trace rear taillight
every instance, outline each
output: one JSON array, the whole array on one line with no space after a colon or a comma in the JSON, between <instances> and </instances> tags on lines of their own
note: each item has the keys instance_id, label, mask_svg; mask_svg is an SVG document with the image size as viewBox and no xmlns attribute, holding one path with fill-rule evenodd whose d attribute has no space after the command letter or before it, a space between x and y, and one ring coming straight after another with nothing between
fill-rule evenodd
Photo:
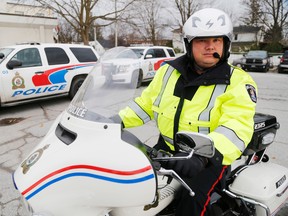
<instances>
[{"instance_id":1,"label":"rear taillight","mask_svg":"<svg viewBox=\"0 0 288 216\"><path fill-rule=\"evenodd\" d=\"M284 61L284 57L281 57L280 62L281 63L285 62Z\"/></svg>"}]
</instances>

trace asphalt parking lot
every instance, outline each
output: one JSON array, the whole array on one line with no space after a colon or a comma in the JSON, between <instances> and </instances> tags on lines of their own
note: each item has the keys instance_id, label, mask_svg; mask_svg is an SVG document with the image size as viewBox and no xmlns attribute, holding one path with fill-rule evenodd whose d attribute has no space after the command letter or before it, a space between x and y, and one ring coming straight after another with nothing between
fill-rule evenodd
<instances>
[{"instance_id":1,"label":"asphalt parking lot","mask_svg":"<svg viewBox=\"0 0 288 216\"><path fill-rule=\"evenodd\" d=\"M19 194L14 188L11 176L13 172L21 162L41 140L48 130L50 126L55 119L68 105L70 101L67 97L61 98L5 108L0 108L0 199L0 216L28 216L19 199ZM258 98L257 111L260 112L275 115L281 126L277 134L275 142L270 147L268 153L272 161L288 168L288 159L287 155L288 149L287 133L288 123L288 89L287 85L288 81L288 75L284 74L270 73L251 73L258 85L259 93ZM144 129L135 129L134 132L139 135L141 140L153 143L156 135L153 124L147 124ZM277 214L277 216L288 216L288 203L282 211Z\"/></svg>"}]
</instances>

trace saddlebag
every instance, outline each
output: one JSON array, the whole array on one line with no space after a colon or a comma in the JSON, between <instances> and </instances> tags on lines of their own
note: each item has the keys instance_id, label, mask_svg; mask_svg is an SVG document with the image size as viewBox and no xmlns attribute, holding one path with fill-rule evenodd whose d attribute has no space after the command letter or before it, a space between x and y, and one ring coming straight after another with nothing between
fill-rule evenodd
<instances>
[{"instance_id":1,"label":"saddlebag","mask_svg":"<svg viewBox=\"0 0 288 216\"><path fill-rule=\"evenodd\" d=\"M268 162L262 162L247 167L247 168L240 172L232 184L229 185L229 190L235 194L242 197L249 198L267 206L270 210L270 214L277 212L288 196L288 189L287 191L288 183L288 169L280 165ZM256 215L266 215L265 208L261 207L260 205L256 205Z\"/></svg>"},{"instance_id":2,"label":"saddlebag","mask_svg":"<svg viewBox=\"0 0 288 216\"><path fill-rule=\"evenodd\" d=\"M276 132L279 127L279 123L277 121L276 117L271 115L256 113L254 117L254 133L250 143L248 145L243 154L244 155L249 155L262 150L272 143L274 141L274 137L276 134Z\"/></svg>"}]
</instances>

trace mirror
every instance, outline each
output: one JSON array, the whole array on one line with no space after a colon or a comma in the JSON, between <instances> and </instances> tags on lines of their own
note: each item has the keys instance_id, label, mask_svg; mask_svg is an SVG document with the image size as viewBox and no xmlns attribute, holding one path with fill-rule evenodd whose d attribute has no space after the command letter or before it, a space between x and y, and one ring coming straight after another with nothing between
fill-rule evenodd
<instances>
[{"instance_id":1,"label":"mirror","mask_svg":"<svg viewBox=\"0 0 288 216\"><path fill-rule=\"evenodd\" d=\"M7 63L6 67L7 65L7 68L12 70L13 69L17 67L18 67L22 66L22 62L18 60L11 60Z\"/></svg>"},{"instance_id":2,"label":"mirror","mask_svg":"<svg viewBox=\"0 0 288 216\"><path fill-rule=\"evenodd\" d=\"M203 134L191 132L177 132L175 139L175 148L183 152L189 153L194 150L194 154L205 157L211 158L214 156L215 150L214 143L212 139L208 136Z\"/></svg>"},{"instance_id":3,"label":"mirror","mask_svg":"<svg viewBox=\"0 0 288 216\"><path fill-rule=\"evenodd\" d=\"M5 56L3 53L0 53L0 59L3 59Z\"/></svg>"}]
</instances>

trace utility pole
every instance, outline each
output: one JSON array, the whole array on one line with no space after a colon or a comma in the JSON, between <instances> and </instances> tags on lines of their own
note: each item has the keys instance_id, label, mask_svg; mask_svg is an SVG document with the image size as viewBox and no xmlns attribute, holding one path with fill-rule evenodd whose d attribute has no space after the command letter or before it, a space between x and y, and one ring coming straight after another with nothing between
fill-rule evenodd
<instances>
[{"instance_id":1,"label":"utility pole","mask_svg":"<svg viewBox=\"0 0 288 216\"><path fill-rule=\"evenodd\" d=\"M117 0L115 0L115 47L119 46L118 45L118 32L117 17Z\"/></svg>"},{"instance_id":2,"label":"utility pole","mask_svg":"<svg viewBox=\"0 0 288 216\"><path fill-rule=\"evenodd\" d=\"M94 48L96 51L97 37L97 30L95 25L94 27Z\"/></svg>"}]
</instances>

